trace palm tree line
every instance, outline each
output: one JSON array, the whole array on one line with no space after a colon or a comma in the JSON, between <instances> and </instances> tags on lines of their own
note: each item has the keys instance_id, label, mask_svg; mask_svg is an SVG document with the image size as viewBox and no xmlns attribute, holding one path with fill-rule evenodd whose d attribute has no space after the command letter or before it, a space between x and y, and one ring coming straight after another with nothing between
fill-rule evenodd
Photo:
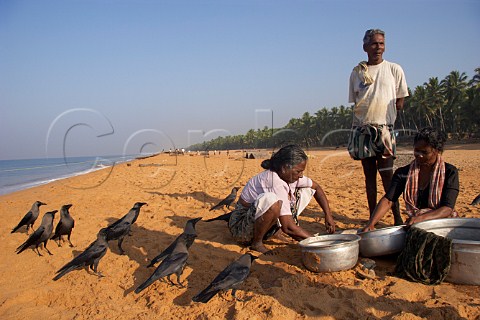
<instances>
[{"instance_id":1,"label":"palm tree line","mask_svg":"<svg viewBox=\"0 0 480 320\"><path fill-rule=\"evenodd\" d=\"M475 69L475 75L469 80L465 72L453 71L442 80L437 77L432 77L422 85L415 87L413 91L409 88L409 97L405 99L404 109L399 112L395 127L399 134L399 138L410 135L425 126L432 126L442 130L455 138L461 138L472 135L478 137L480 133L480 67ZM218 150L264 148L275 148L290 143L296 143L305 147L338 146L347 144L351 127L353 114L353 106L346 107L342 106L329 108L324 107L313 114L306 112L299 118L293 118L282 128L249 129L246 134L221 137L208 141L190 146L189 150Z\"/></svg>"}]
</instances>

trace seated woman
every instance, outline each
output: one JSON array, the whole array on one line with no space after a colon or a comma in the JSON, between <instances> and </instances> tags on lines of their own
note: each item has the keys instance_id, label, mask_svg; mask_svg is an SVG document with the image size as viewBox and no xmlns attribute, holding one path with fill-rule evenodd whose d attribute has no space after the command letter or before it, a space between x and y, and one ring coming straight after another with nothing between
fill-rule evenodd
<instances>
[{"instance_id":1,"label":"seated woman","mask_svg":"<svg viewBox=\"0 0 480 320\"><path fill-rule=\"evenodd\" d=\"M286 234L297 240L302 240L313 235L298 225L298 216L305 208L313 196L325 213L325 225L328 233L335 233L335 226L326 195L318 183L303 175L307 162L307 156L301 148L295 145L290 145L279 149L270 159L262 161L262 167L266 170L251 178L243 189L235 208L230 217L228 225L233 236L238 242L251 245L252 249L263 253L267 251L263 241L277 232L280 228Z\"/></svg>"},{"instance_id":2,"label":"seated woman","mask_svg":"<svg viewBox=\"0 0 480 320\"><path fill-rule=\"evenodd\" d=\"M459 179L457 167L443 161L442 156L446 139L445 135L430 127L419 130L414 139L414 152L415 160L408 165L397 169L393 177L389 190L378 203L369 222L361 231L372 231L375 225L385 214L399 197L403 193L406 207L406 211L409 217L406 221L406 225L410 226L414 223L427 220L458 216L454 209L459 190Z\"/></svg>"}]
</instances>

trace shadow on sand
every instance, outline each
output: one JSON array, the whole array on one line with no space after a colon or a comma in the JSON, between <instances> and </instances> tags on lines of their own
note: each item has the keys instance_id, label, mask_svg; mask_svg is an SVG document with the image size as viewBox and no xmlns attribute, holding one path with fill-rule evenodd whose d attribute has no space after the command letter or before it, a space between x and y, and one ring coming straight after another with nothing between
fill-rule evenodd
<instances>
[{"instance_id":1,"label":"shadow on sand","mask_svg":"<svg viewBox=\"0 0 480 320\"><path fill-rule=\"evenodd\" d=\"M253 264L249 278L240 286L238 296L248 301L258 296L270 296L284 306L294 311L298 314L310 317L331 317L337 319L381 319L387 317L378 317L372 314L372 306L381 312L392 315L404 312L409 312L421 317L436 318L462 319L456 310L449 305L429 307L422 302L413 302L392 297L387 294L377 297L371 296L364 290L350 285L338 286L335 274L316 274L305 270L302 264L301 252L296 244L284 244L273 241L266 244L276 246L277 255L271 256L261 255ZM177 296L173 299L173 303L179 306L189 306L193 304L192 297L203 289L230 263L244 253L248 252L248 248L242 247L239 252L227 250L231 245L236 245L223 221L206 222L200 221L196 227L198 237L190 249L187 265L181 278L186 288L171 285L165 280L157 281L138 295L137 302L143 300L147 307L152 307L156 304L161 305L163 292L168 290L178 292ZM156 267L147 268L148 263L171 243L181 232L187 221L194 217L176 216L164 216L180 229L178 234L170 234L160 231L150 230L136 224L132 226L131 235L126 237L123 246L126 253L130 259L138 263L138 268L133 272L134 284L126 289L124 295L136 295L133 291L153 273ZM236 312L235 306L237 302L228 292L219 294L215 299L225 299L230 306L218 317L233 318ZM380 261L378 276L385 277L394 264L394 257L386 257ZM307 229L318 229L318 223L301 223ZM332 305L342 309L342 318L333 312ZM109 246L114 254L119 254L115 243ZM393 281L384 289L386 293L395 282ZM176 281L176 275L171 278ZM139 220L143 219L140 213ZM305 292L312 293L306 296ZM298 297L305 299L299 301ZM110 223L116 220L112 218Z\"/></svg>"}]
</instances>

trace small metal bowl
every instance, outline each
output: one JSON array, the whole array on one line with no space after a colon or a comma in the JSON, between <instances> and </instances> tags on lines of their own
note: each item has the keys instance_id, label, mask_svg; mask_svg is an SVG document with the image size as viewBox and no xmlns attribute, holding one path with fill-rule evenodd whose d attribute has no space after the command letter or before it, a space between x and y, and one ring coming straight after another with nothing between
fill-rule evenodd
<instances>
[{"instance_id":1,"label":"small metal bowl","mask_svg":"<svg viewBox=\"0 0 480 320\"><path fill-rule=\"evenodd\" d=\"M405 225L396 226L378 229L357 234L362 238L359 243L360 251L360 255L364 257L371 257L382 256L397 253L403 250L405 245L406 233L404 229Z\"/></svg>"},{"instance_id":2,"label":"small metal bowl","mask_svg":"<svg viewBox=\"0 0 480 320\"><path fill-rule=\"evenodd\" d=\"M325 235L312 237L303 240L299 242L302 252L302 259L303 263L308 270L315 272L331 272L347 270L355 266L358 260L360 236L352 234L333 234L329 235Z\"/></svg>"},{"instance_id":3,"label":"small metal bowl","mask_svg":"<svg viewBox=\"0 0 480 320\"><path fill-rule=\"evenodd\" d=\"M436 234L445 237L452 239L452 253L450 270L445 280L452 283L474 285L480 285L480 218L446 218L440 219L430 220L413 224L412 227L416 227Z\"/></svg>"}]
</instances>

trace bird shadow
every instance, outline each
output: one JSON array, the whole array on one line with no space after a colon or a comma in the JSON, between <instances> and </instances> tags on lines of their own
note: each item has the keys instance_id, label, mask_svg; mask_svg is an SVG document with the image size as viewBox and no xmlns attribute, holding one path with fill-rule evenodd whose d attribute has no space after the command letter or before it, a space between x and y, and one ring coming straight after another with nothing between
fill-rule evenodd
<instances>
[{"instance_id":1,"label":"bird shadow","mask_svg":"<svg viewBox=\"0 0 480 320\"><path fill-rule=\"evenodd\" d=\"M27 230L26 226L23 226L21 227L14 232L13 234L17 233L18 234L26 234L24 235L29 236L35 231L31 229L33 228L29 228L28 232L27 234Z\"/></svg>"},{"instance_id":2,"label":"bird shadow","mask_svg":"<svg viewBox=\"0 0 480 320\"><path fill-rule=\"evenodd\" d=\"M172 243L183 230L186 222L191 218L175 216L170 217L166 216L165 219L171 218L173 224L179 227L178 234L173 235L160 231L147 229L140 225L136 224L132 225L131 230L131 236L126 236L122 246L129 259L137 262L138 266L133 273L133 285L125 290L124 295L125 296L131 293L153 273L158 265L158 264L153 267L147 268L147 266L153 258L154 258ZM111 246L111 251L120 255L120 252L117 246Z\"/></svg>"},{"instance_id":3,"label":"bird shadow","mask_svg":"<svg viewBox=\"0 0 480 320\"><path fill-rule=\"evenodd\" d=\"M220 197L220 198L212 196L205 192L201 191L194 191L190 193L163 193L155 191L147 191L147 193L158 196L166 196L177 199L179 198L183 198L187 199L187 197L191 198L204 204L205 204L205 207L210 207L218 203L222 200L224 199L224 197ZM220 212L220 208L216 210Z\"/></svg>"},{"instance_id":4,"label":"bird shadow","mask_svg":"<svg viewBox=\"0 0 480 320\"><path fill-rule=\"evenodd\" d=\"M202 290L208 286L213 279L231 263L236 260L243 254L249 252L248 248L243 248L240 253L235 251L231 251L211 244L210 243L193 243L191 250L191 271L187 278L188 282L187 290L181 292L173 301L176 305L183 306L188 306L192 304L192 298ZM279 279L286 278L289 274L283 270L271 264L261 264L253 262L249 276L244 283L239 286L238 290L245 290L255 284L257 276L261 274L262 281L260 283L266 287L278 282ZM234 302L235 300L230 291L217 293L223 299ZM251 300L251 293L246 293L246 297L241 297L245 300ZM193 267L201 262L204 267L200 268ZM208 257L204 254L195 253L195 248L197 252L208 253ZM234 310L228 310L227 315L233 311ZM252 252L255 256L261 254Z\"/></svg>"},{"instance_id":5,"label":"bird shadow","mask_svg":"<svg viewBox=\"0 0 480 320\"><path fill-rule=\"evenodd\" d=\"M133 283L131 287L125 289L124 296L129 295L154 272L158 264L153 267L147 268L150 261L171 244L183 230L186 223L191 217L179 216L168 216L164 219L170 219L173 225L177 226L179 229L178 233L173 235L161 231L151 230L138 225L134 224L131 229L132 236L127 236L123 243L123 247L127 256L132 260L137 262L138 266L133 273ZM211 229L211 223L203 223L200 220L197 226L198 237L189 252L189 258L186 269L190 271L184 273L182 281L187 282L190 289L192 280L197 278L197 270L194 266L198 260L202 260L202 257L197 256L195 248L204 247L200 252L208 252L209 257L219 259L223 259L231 257L231 262L240 256L238 253L213 246L211 243L215 243L225 236L215 232L209 236L205 229ZM175 303L182 305L188 305L194 293L187 289L187 293L175 299ZM223 245L227 244L234 245L235 243L232 239L222 242ZM118 246L113 245L110 249L119 255ZM165 279L163 281L169 288L173 286ZM219 273L227 264L218 269ZM172 279L176 280L176 276L172 274ZM223 234L228 229L224 226ZM144 292L150 292L148 288ZM109 220L112 223L115 219ZM197 282L193 280L194 285Z\"/></svg>"},{"instance_id":6,"label":"bird shadow","mask_svg":"<svg viewBox=\"0 0 480 320\"><path fill-rule=\"evenodd\" d=\"M384 314L397 314L403 311L426 317L445 315L449 318L462 319L456 310L449 305L430 307L421 302L414 302L388 295L372 296L363 289L337 283L355 273L344 271L345 275L341 276L336 273L317 274L306 270L303 264L301 251L296 243L283 243L276 240L269 240L268 244L275 247L276 255L262 255L253 263L250 275L239 288L241 297L247 301L257 296L270 296L284 306L300 314L310 317L338 317L331 306L338 306L342 311L342 318L358 318L381 319L383 318L372 313L371 305ZM179 293L173 300L174 304L180 306L191 306L193 296L205 288L225 267L244 253L250 251L246 246L231 250L227 249L235 244L224 222L218 221L207 223L200 221L196 227L198 236L189 251L189 258L182 279L187 288L180 288L167 282L156 282L140 294L139 298L146 299L150 307L163 302L151 296L161 296L166 289ZM148 229L136 224L132 226L132 236L125 239L124 248L129 258L137 262L138 266L133 273L133 284L124 290L124 296L129 295L154 272L155 268L147 268L148 263L176 239L191 216L165 216L180 230L175 234ZM377 277L384 278L391 274L396 258L392 256L377 258ZM236 311L235 306L237 302L230 292L219 293L217 299L227 299L227 307L219 317L233 318ZM389 292L390 288L398 282L393 280L386 284L385 292ZM355 282L354 278L348 281ZM310 296L304 293L311 292Z\"/></svg>"}]
</instances>

